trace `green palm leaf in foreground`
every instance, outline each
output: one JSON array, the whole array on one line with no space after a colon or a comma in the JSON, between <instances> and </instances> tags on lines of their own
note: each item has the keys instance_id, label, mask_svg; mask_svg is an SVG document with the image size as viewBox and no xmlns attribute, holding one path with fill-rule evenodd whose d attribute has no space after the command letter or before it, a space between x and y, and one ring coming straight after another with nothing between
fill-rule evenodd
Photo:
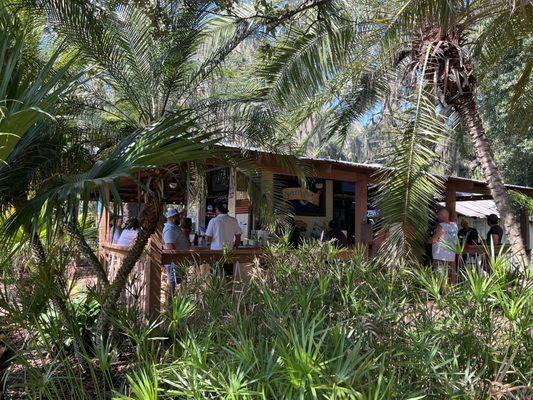
<instances>
[{"instance_id":1,"label":"green palm leaf in foreground","mask_svg":"<svg viewBox=\"0 0 533 400\"><path fill-rule=\"evenodd\" d=\"M0 1L0 144L0 162L5 162L11 152L19 141L34 124L43 118L52 117L50 113L54 104L71 90L79 75L69 76L68 72L74 59L73 57L58 68L57 61L63 50L58 49L42 67L35 73L25 62L23 53L28 29L23 27L23 23L11 14L4 1Z\"/></svg>"},{"instance_id":2,"label":"green palm leaf in foreground","mask_svg":"<svg viewBox=\"0 0 533 400\"><path fill-rule=\"evenodd\" d=\"M118 179L122 177L130 178L142 186L142 182L138 182L136 174L149 169L186 162L199 161L214 157L221 156L222 150L216 150L211 147L218 139L215 132L205 132L196 126L196 118L189 110L182 110L145 128L136 131L117 145L116 149L106 159L96 163L88 171L74 175L59 175L46 182L36 196L29 201L26 206L8 219L3 229L5 235L9 236L24 223L37 222L36 217L44 211L50 218L58 213L66 213L77 212L81 203L85 213L89 202L97 192L106 205L110 202L120 203L118 188ZM105 195L109 189L110 196Z\"/></svg>"},{"instance_id":3,"label":"green palm leaf in foreground","mask_svg":"<svg viewBox=\"0 0 533 400\"><path fill-rule=\"evenodd\" d=\"M416 102L416 106L407 111L396 132L397 139L392 153L393 157L389 165L395 168L384 170L380 173L381 184L376 197L377 205L383 218L381 229L388 229L388 239L383 252L391 263L406 258L414 258L421 253L422 247L420 238L424 237L429 224L428 215L436 194L442 191L443 183L439 178L429 173L438 159L438 155L434 149L436 144L442 141L446 127L437 114L435 105L429 96L421 91Z\"/></svg>"}]
</instances>

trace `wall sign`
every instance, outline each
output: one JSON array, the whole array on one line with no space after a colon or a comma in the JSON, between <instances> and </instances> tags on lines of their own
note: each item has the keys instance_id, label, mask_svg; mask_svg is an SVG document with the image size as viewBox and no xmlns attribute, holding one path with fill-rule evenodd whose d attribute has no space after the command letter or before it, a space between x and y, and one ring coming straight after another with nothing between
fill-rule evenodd
<instances>
[{"instance_id":1,"label":"wall sign","mask_svg":"<svg viewBox=\"0 0 533 400\"><path fill-rule=\"evenodd\" d=\"M299 201L303 205L310 203L319 206L320 202L321 189L317 192L313 192L307 188L299 187L295 187L291 188L286 188L282 189L282 196L285 201Z\"/></svg>"},{"instance_id":2,"label":"wall sign","mask_svg":"<svg viewBox=\"0 0 533 400\"><path fill-rule=\"evenodd\" d=\"M302 187L297 178L275 175L275 186L278 193L282 199L290 204L293 208L295 216L325 216L325 180L321 179L313 179L309 178L307 181L307 187Z\"/></svg>"}]
</instances>

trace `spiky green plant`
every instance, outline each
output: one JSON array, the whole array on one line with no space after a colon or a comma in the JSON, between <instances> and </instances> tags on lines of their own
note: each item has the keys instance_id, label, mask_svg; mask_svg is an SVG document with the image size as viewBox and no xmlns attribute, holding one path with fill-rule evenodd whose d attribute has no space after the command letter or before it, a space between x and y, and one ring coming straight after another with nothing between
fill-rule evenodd
<instances>
[{"instance_id":1,"label":"spiky green plant","mask_svg":"<svg viewBox=\"0 0 533 400\"><path fill-rule=\"evenodd\" d=\"M531 288L517 284L519 278L504 273L509 262L500 256L488 261L493 275L475 269L462 271L466 278L448 291L442 291L442 277L428 270L418 272L384 269L378 264L355 259L346 261L327 260L331 245L307 244L300 250L287 251L278 243L272 250L267 272L255 275L251 282L237 292L232 292L227 282L213 276L212 283L183 287L183 300L178 301L177 311L162 315L160 321L150 325L140 324L135 314L124 312L111 324L114 332L127 340L110 342L87 357L89 370L84 374L72 360L71 351L57 351L56 326L46 319L30 317L42 311L31 311L31 297L1 298L10 331L30 327L28 349L17 349L16 362L25 373L25 380L9 390L25 390L30 398L95 398L91 391L92 382L100 384L96 398L106 398L112 390L117 398L234 398L418 399L434 396L446 398L483 398L496 391L524 399L531 395L530 349ZM31 362L36 350L55 355L41 368ZM78 333L74 324L61 329L61 341ZM46 285L58 286L59 280L47 280ZM42 293L45 303L53 292ZM46 331L45 340L34 340Z\"/></svg>"},{"instance_id":2,"label":"spiky green plant","mask_svg":"<svg viewBox=\"0 0 533 400\"><path fill-rule=\"evenodd\" d=\"M4 164L17 144L35 124L41 120L54 117L54 106L75 89L81 74L70 74L75 57L71 56L62 64L58 59L66 54L64 47L60 47L44 62L39 61L37 45L31 37L37 33L37 26L31 17L17 16L17 10L11 7L13 2L6 0L1 0L0 5L0 57L2 61L0 69L0 163Z\"/></svg>"}]
</instances>

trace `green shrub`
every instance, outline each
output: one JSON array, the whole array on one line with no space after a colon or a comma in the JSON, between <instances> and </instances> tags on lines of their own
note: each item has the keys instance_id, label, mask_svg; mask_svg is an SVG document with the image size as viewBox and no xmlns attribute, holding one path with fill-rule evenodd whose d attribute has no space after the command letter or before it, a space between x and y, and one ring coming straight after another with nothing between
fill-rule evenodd
<instances>
[{"instance_id":1,"label":"green shrub","mask_svg":"<svg viewBox=\"0 0 533 400\"><path fill-rule=\"evenodd\" d=\"M233 286L220 277L190 281L154 322L142 323L136 312L118 312L113 321L114 339L87 355L89 374L66 365L73 359L61 353L51 360L48 371L24 365L32 379L23 386L31 398L55 398L66 393L76 393L77 398L91 398L89 387L99 384L99 399L114 393L117 398L140 399L162 398L213 399L440 399L531 398L531 295L530 277L511 277L506 272L507 264L496 258L489 276L466 270L461 283L445 292L441 279L430 271L414 266L409 270L388 269L379 263L365 261L360 253L347 261L334 260L335 250L328 245L306 244L298 251L288 251L281 243L267 249L266 269L255 270L250 284ZM126 360L125 373L114 371L111 364L118 357ZM43 322L33 321L37 328Z\"/></svg>"}]
</instances>

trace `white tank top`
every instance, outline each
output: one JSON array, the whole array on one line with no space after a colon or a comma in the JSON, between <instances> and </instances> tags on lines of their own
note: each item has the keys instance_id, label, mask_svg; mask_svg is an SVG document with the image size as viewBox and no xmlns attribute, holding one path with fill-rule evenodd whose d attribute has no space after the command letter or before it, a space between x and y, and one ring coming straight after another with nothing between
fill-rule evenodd
<instances>
[{"instance_id":1,"label":"white tank top","mask_svg":"<svg viewBox=\"0 0 533 400\"><path fill-rule=\"evenodd\" d=\"M458 230L457 224L454 221L449 223L439 223L437 227L443 230L444 234L442 235L437 243L432 244L432 255L434 260L446 261L451 262L455 261L455 254L451 248L455 246L457 240Z\"/></svg>"}]
</instances>

